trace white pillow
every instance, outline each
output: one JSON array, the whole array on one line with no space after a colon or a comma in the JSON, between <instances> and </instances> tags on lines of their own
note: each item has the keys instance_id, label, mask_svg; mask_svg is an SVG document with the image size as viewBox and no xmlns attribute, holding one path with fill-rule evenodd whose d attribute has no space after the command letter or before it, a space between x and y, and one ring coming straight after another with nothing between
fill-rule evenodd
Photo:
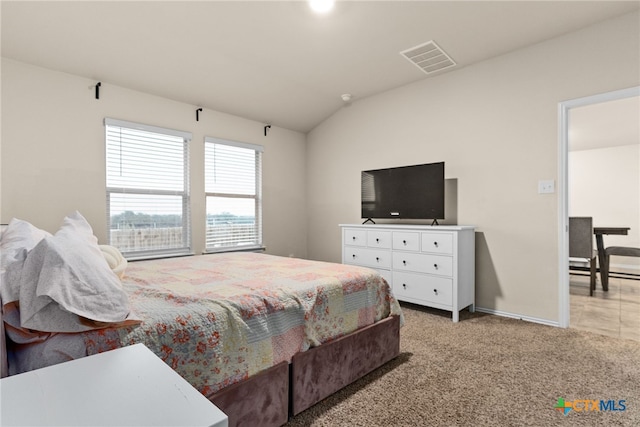
<instances>
[{"instance_id":1,"label":"white pillow","mask_svg":"<svg viewBox=\"0 0 640 427\"><path fill-rule=\"evenodd\" d=\"M121 286L120 280L111 269L103 256L90 226L78 211L66 218L60 230L53 237L45 237L27 255L19 274L14 271L19 268L19 263L12 264L8 270L12 277L19 278L19 298L21 327L46 332L78 332L121 323L130 320L128 298ZM11 302L4 300L4 304Z\"/></svg>"},{"instance_id":2,"label":"white pillow","mask_svg":"<svg viewBox=\"0 0 640 427\"><path fill-rule=\"evenodd\" d=\"M0 242L0 265L1 271L3 274L8 265L19 259L23 260L23 250L29 251L40 241L47 236L51 236L51 234L34 226L26 221L15 218L13 218L2 234Z\"/></svg>"}]
</instances>

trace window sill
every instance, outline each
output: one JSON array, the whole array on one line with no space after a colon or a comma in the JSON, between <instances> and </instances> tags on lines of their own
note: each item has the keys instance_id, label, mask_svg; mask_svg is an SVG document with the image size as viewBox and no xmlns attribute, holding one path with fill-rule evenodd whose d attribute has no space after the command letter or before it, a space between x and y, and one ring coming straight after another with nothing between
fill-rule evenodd
<instances>
[{"instance_id":1,"label":"window sill","mask_svg":"<svg viewBox=\"0 0 640 427\"><path fill-rule=\"evenodd\" d=\"M205 249L204 254L228 253L229 252L264 252L267 248L264 246L253 246L249 247L245 247L239 248L234 247L215 249Z\"/></svg>"},{"instance_id":2,"label":"window sill","mask_svg":"<svg viewBox=\"0 0 640 427\"><path fill-rule=\"evenodd\" d=\"M192 256L196 254L193 252L173 252L175 253L152 254L147 254L123 255L127 261L138 261L158 259Z\"/></svg>"}]
</instances>

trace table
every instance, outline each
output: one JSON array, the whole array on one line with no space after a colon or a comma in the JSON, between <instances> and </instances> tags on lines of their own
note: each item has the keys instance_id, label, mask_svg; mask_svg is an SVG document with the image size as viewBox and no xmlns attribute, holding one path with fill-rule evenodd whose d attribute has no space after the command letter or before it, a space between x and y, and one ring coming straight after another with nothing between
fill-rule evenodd
<instances>
[{"instance_id":1,"label":"table","mask_svg":"<svg viewBox=\"0 0 640 427\"><path fill-rule=\"evenodd\" d=\"M137 344L1 379L1 402L0 426L24 425L33 426L189 426L228 427L227 416L145 346Z\"/></svg>"},{"instance_id":2,"label":"table","mask_svg":"<svg viewBox=\"0 0 640 427\"><path fill-rule=\"evenodd\" d=\"M602 267L605 262L605 249L603 241L603 235L627 235L630 228L628 227L594 227L594 233L596 238L596 242L598 255L598 262L600 267L601 275L601 279L603 291L608 291L608 277L605 277L602 273Z\"/></svg>"}]
</instances>

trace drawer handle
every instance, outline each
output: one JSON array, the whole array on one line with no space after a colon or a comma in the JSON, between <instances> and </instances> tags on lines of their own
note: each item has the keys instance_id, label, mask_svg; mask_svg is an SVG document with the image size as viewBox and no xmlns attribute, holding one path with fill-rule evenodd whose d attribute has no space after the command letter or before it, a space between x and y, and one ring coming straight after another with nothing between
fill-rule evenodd
<instances>
[{"instance_id":1,"label":"drawer handle","mask_svg":"<svg viewBox=\"0 0 640 427\"><path fill-rule=\"evenodd\" d=\"M438 242L436 241L434 241L434 246L437 247L438 247Z\"/></svg>"},{"instance_id":2,"label":"drawer handle","mask_svg":"<svg viewBox=\"0 0 640 427\"><path fill-rule=\"evenodd\" d=\"M405 290L407 286L407 285L403 283L402 285Z\"/></svg>"},{"instance_id":3,"label":"drawer handle","mask_svg":"<svg viewBox=\"0 0 640 427\"><path fill-rule=\"evenodd\" d=\"M379 238L376 238L376 242L378 243L379 242Z\"/></svg>"},{"instance_id":4,"label":"drawer handle","mask_svg":"<svg viewBox=\"0 0 640 427\"><path fill-rule=\"evenodd\" d=\"M356 257L355 253L354 255L353 253L352 258L355 259Z\"/></svg>"},{"instance_id":5,"label":"drawer handle","mask_svg":"<svg viewBox=\"0 0 640 427\"><path fill-rule=\"evenodd\" d=\"M355 235L354 237L353 235L352 240L355 241L356 239Z\"/></svg>"},{"instance_id":6,"label":"drawer handle","mask_svg":"<svg viewBox=\"0 0 640 427\"><path fill-rule=\"evenodd\" d=\"M438 295L438 290L437 289L433 289L435 295Z\"/></svg>"},{"instance_id":7,"label":"drawer handle","mask_svg":"<svg viewBox=\"0 0 640 427\"><path fill-rule=\"evenodd\" d=\"M407 243L406 240L403 240L403 244L406 246Z\"/></svg>"},{"instance_id":8,"label":"drawer handle","mask_svg":"<svg viewBox=\"0 0 640 427\"><path fill-rule=\"evenodd\" d=\"M401 261L404 263L402 264L406 266L407 263L406 260Z\"/></svg>"},{"instance_id":9,"label":"drawer handle","mask_svg":"<svg viewBox=\"0 0 640 427\"><path fill-rule=\"evenodd\" d=\"M434 269L438 270L436 269L438 269L438 265L436 264L434 264Z\"/></svg>"},{"instance_id":10,"label":"drawer handle","mask_svg":"<svg viewBox=\"0 0 640 427\"><path fill-rule=\"evenodd\" d=\"M376 257L376 261L379 262L379 257Z\"/></svg>"}]
</instances>

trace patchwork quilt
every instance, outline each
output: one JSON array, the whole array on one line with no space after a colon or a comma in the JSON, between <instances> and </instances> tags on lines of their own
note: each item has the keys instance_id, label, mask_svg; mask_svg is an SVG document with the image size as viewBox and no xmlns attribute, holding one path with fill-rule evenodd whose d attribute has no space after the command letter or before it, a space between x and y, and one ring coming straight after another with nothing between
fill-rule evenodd
<instances>
[{"instance_id":1,"label":"patchwork quilt","mask_svg":"<svg viewBox=\"0 0 640 427\"><path fill-rule=\"evenodd\" d=\"M133 312L144 321L138 326L96 330L83 334L88 355L136 343L143 343L207 397L227 386L236 383L283 361L290 361L294 354L340 337L391 315L402 315L400 307L387 283L375 271L361 267L252 253L228 253L135 262L129 263L123 283Z\"/></svg>"}]
</instances>

